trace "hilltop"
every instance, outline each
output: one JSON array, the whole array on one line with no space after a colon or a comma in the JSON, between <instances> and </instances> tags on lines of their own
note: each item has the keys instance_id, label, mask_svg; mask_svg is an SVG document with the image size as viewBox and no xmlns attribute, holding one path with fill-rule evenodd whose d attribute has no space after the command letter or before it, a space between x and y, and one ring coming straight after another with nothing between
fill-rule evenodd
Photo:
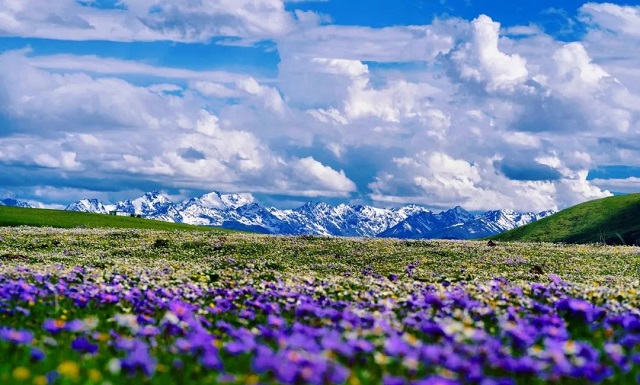
<instances>
[{"instance_id":1,"label":"hilltop","mask_svg":"<svg viewBox=\"0 0 640 385\"><path fill-rule=\"evenodd\" d=\"M541 220L492 237L493 240L510 241L555 242L580 243L598 243L636 245L640 244L640 194L621 195L587 202L568 208Z\"/></svg>"}]
</instances>

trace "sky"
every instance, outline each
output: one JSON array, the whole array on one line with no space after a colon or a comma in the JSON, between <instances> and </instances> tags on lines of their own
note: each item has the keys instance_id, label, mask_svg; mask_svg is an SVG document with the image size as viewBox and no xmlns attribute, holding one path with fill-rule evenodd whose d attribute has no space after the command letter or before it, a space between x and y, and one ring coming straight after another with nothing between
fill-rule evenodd
<instances>
[{"instance_id":1,"label":"sky","mask_svg":"<svg viewBox=\"0 0 640 385\"><path fill-rule=\"evenodd\" d=\"M640 5L636 3L605 3L574 1L384 0L0 0L0 197L15 197L46 207L61 207L81 198L97 198L107 202L134 198L149 190L160 190L177 201L212 191L253 193L263 204L287 209L311 200L392 207L415 203L437 210L459 205L468 210L512 209L519 211L557 210L591 199L640 191Z\"/></svg>"}]
</instances>

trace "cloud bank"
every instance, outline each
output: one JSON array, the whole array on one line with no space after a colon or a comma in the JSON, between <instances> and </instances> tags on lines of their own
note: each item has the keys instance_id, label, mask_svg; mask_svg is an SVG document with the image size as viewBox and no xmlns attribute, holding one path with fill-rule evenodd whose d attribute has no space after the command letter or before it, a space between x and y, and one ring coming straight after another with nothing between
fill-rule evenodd
<instances>
[{"instance_id":1,"label":"cloud bank","mask_svg":"<svg viewBox=\"0 0 640 385\"><path fill-rule=\"evenodd\" d=\"M640 8L606 3L585 3L576 17L587 31L579 41L563 42L534 26L504 27L489 15L479 15L474 19L436 18L428 25L379 28L333 25L317 13L297 11L282 1L171 1L125 0L107 9L67 0L44 4L27 1L0 3L0 35L64 40L149 41L189 42L207 49L212 43L247 45L269 42L280 58L272 77L258 76L238 68L218 69L181 68L94 53L40 52L36 49L5 50L0 56L0 177L4 177L6 190L59 203L60 191L103 194L162 187L179 194L207 190L238 191L308 198L336 197L348 201L392 205L419 203L436 209L460 205L471 210L495 209L538 210L556 209L619 192L631 192L638 184L636 179L590 180L588 170L620 164L640 167L640 146L634 145L640 133L640 56L628 47L640 45Z\"/></svg>"}]
</instances>

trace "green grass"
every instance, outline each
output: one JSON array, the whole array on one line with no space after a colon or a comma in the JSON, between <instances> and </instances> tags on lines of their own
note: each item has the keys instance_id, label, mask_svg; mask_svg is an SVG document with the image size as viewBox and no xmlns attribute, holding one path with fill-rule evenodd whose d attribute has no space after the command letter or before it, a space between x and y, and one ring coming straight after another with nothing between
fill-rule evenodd
<instances>
[{"instance_id":1,"label":"green grass","mask_svg":"<svg viewBox=\"0 0 640 385\"><path fill-rule=\"evenodd\" d=\"M214 230L225 232L230 232L227 230L218 228L171 223L162 221L129 217L112 216L103 214L97 214L57 210L43 209L21 208L0 206L0 227L28 226L43 227L68 228L129 228L159 230L185 230L208 231Z\"/></svg>"},{"instance_id":2,"label":"green grass","mask_svg":"<svg viewBox=\"0 0 640 385\"><path fill-rule=\"evenodd\" d=\"M640 245L640 193L627 195L611 197L583 203L569 208L549 217L522 227L495 236L491 239L503 241L545 242L592 243Z\"/></svg>"}]
</instances>

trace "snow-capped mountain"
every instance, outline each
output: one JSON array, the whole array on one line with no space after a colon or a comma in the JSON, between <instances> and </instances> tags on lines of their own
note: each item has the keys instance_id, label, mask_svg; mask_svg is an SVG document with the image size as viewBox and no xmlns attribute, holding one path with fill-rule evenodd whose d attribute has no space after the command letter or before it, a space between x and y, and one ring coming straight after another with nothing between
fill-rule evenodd
<instances>
[{"instance_id":1,"label":"snow-capped mountain","mask_svg":"<svg viewBox=\"0 0 640 385\"><path fill-rule=\"evenodd\" d=\"M3 198L5 199L0 199L0 206L20 207L23 208L33 208L33 206L26 202L11 198Z\"/></svg>"},{"instance_id":2,"label":"snow-capped mountain","mask_svg":"<svg viewBox=\"0 0 640 385\"><path fill-rule=\"evenodd\" d=\"M519 213L509 210L500 210L490 211L475 216L459 207L438 214L424 213L414 215L378 236L383 237L408 238L466 239L481 238L500 233L528 224L553 214L553 211L546 211L538 213Z\"/></svg>"},{"instance_id":3,"label":"snow-capped mountain","mask_svg":"<svg viewBox=\"0 0 640 385\"><path fill-rule=\"evenodd\" d=\"M435 238L432 235L444 229L458 225L462 225L474 219L474 216L462 208L458 206L454 208L437 214L428 211L415 213L394 226L379 234L380 237L409 238Z\"/></svg>"},{"instance_id":4,"label":"snow-capped mountain","mask_svg":"<svg viewBox=\"0 0 640 385\"><path fill-rule=\"evenodd\" d=\"M182 222L197 225L222 226L224 222L238 219L238 217L233 211L241 207L252 204L256 201L251 194L222 194L218 192L211 192L196 198L189 199L180 203L176 207L182 217Z\"/></svg>"},{"instance_id":5,"label":"snow-capped mountain","mask_svg":"<svg viewBox=\"0 0 640 385\"><path fill-rule=\"evenodd\" d=\"M97 199L82 199L67 206L64 210L70 211L89 212L94 213L107 214L109 211L102 202Z\"/></svg>"},{"instance_id":6,"label":"snow-capped mountain","mask_svg":"<svg viewBox=\"0 0 640 385\"><path fill-rule=\"evenodd\" d=\"M133 200L126 200L118 202L113 206L115 210L124 212L138 216L171 222L182 222L182 218L180 213L177 209L175 204L166 196L156 191L146 193L142 196Z\"/></svg>"},{"instance_id":7,"label":"snow-capped mountain","mask_svg":"<svg viewBox=\"0 0 640 385\"><path fill-rule=\"evenodd\" d=\"M306 234L332 236L391 237L404 238L440 238L473 239L499 233L531 222L552 214L552 212L534 213L518 213L506 210L491 211L478 215L474 215L458 207L436 214L423 207L411 205L395 209L378 208L371 206L342 204L335 207L323 202L309 202L295 209L281 210L273 207L267 208L260 205L251 194L224 194L213 192L175 204L164 194L154 191L133 200L124 200L111 205L105 205L94 199L85 199L69 205L68 210L105 213L111 210L122 211L147 218L189 224L211 226L273 234L301 235Z\"/></svg>"}]
</instances>

